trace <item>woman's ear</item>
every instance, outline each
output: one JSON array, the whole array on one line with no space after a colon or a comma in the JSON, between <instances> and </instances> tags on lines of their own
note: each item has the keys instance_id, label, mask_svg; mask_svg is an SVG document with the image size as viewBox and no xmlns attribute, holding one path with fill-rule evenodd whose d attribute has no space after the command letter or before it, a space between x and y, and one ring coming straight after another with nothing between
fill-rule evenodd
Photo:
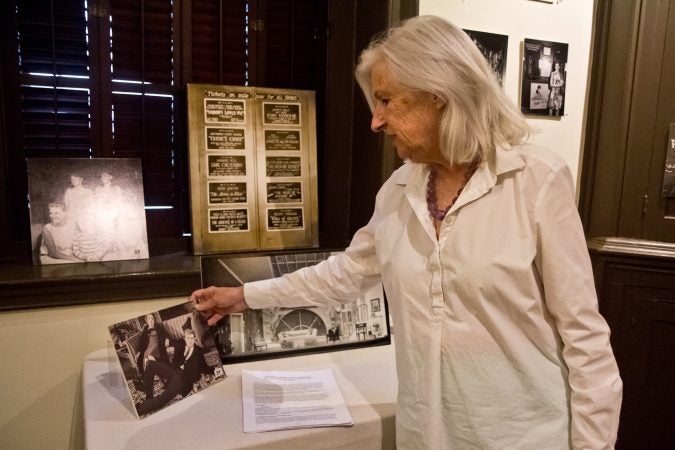
<instances>
[{"instance_id":1,"label":"woman's ear","mask_svg":"<svg viewBox=\"0 0 675 450\"><path fill-rule=\"evenodd\" d=\"M445 107L447 102L438 96L434 94L432 94L432 102L434 106L437 110L441 110Z\"/></svg>"}]
</instances>

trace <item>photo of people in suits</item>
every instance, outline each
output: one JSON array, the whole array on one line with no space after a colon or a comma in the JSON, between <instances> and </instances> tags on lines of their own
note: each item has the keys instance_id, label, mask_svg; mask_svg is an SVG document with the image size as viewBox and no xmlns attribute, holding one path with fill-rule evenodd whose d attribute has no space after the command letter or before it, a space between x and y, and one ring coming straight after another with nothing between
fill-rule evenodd
<instances>
[{"instance_id":1,"label":"photo of people in suits","mask_svg":"<svg viewBox=\"0 0 675 450\"><path fill-rule=\"evenodd\" d=\"M109 328L128 390L139 418L143 418L208 387L223 379L225 375L211 330L198 313L194 311L192 303L188 302L170 308L145 314L110 326Z\"/></svg>"}]
</instances>

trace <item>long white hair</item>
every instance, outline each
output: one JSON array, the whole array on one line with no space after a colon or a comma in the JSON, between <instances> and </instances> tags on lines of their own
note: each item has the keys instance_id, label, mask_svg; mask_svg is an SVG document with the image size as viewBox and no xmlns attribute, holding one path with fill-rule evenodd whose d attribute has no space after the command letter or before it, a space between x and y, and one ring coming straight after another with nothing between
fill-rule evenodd
<instances>
[{"instance_id":1,"label":"long white hair","mask_svg":"<svg viewBox=\"0 0 675 450\"><path fill-rule=\"evenodd\" d=\"M379 62L384 62L395 79L406 88L414 91L431 93L446 102L439 126L439 140L442 153L450 164L463 164L473 161L476 157L493 164L496 145L510 146L520 143L527 139L530 129L521 113L503 91L486 60L467 34L450 22L435 16L419 16L408 20L374 39L366 50L361 53L355 76L372 110L374 105L371 81L372 67Z\"/></svg>"}]
</instances>

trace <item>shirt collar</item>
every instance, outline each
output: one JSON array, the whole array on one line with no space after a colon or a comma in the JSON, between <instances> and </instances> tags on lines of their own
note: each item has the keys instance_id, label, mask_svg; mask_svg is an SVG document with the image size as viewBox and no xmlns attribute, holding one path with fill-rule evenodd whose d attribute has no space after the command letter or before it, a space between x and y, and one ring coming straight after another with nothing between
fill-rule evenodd
<instances>
[{"instance_id":1,"label":"shirt collar","mask_svg":"<svg viewBox=\"0 0 675 450\"><path fill-rule=\"evenodd\" d=\"M510 146L506 145L496 147L495 156L494 168L490 168L489 164L483 163L478 167L476 179L482 179L488 189L494 187L498 176L509 172L522 169L525 165L525 160L522 154ZM427 172L424 164L419 164L406 161L402 170L398 170L394 175L394 182L399 185L417 184L417 182L424 180Z\"/></svg>"},{"instance_id":2,"label":"shirt collar","mask_svg":"<svg viewBox=\"0 0 675 450\"><path fill-rule=\"evenodd\" d=\"M525 159L517 149L498 147L495 153L494 167L492 170L488 162L481 163L473 177L469 181L458 200L449 210L447 215L452 215L455 211L487 194L497 183L499 176L525 167ZM412 208L431 239L435 240L435 232L433 223L430 218L427 210L426 199L427 170L426 165L414 163L408 161L393 175L395 184L404 186L405 194Z\"/></svg>"}]
</instances>

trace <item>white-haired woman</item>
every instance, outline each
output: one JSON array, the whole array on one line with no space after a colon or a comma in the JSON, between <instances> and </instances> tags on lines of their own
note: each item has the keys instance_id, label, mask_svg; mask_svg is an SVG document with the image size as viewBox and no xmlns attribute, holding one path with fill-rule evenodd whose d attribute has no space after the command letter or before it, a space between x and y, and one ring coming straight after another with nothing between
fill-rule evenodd
<instances>
[{"instance_id":1,"label":"white-haired woman","mask_svg":"<svg viewBox=\"0 0 675 450\"><path fill-rule=\"evenodd\" d=\"M255 307L316 305L317 298L345 302L373 284L384 282L395 330L398 384L397 448L496 449L588 449L613 448L617 431L622 385L610 345L608 325L599 314L589 258L575 202L571 173L560 157L540 147L526 144L528 125L501 89L481 54L461 29L435 16L413 18L374 41L362 55L355 75L372 108L372 130L387 134L405 164L395 172L379 191L371 221L355 235L346 251L314 267L277 279L247 284L242 288L211 287L193 292L192 299L213 323L225 314Z\"/></svg>"}]
</instances>

